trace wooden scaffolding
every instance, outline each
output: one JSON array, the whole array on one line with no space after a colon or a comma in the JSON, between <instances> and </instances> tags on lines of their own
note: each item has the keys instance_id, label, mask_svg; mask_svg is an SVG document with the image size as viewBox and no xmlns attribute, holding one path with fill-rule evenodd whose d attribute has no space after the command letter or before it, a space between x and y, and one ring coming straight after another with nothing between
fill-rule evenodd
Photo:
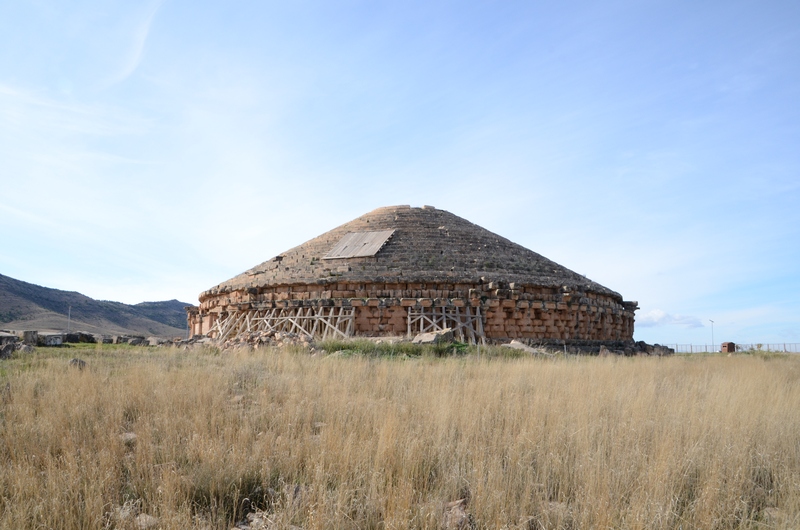
<instances>
[{"instance_id":1,"label":"wooden scaffolding","mask_svg":"<svg viewBox=\"0 0 800 530\"><path fill-rule=\"evenodd\" d=\"M257 332L270 332L293 333L313 339L342 338L352 337L355 332L355 307L290 307L285 308L251 309L236 310L224 313L212 326L207 335L221 342L241 334ZM408 336L451 328L456 340L473 344L485 343L485 335L480 307L464 307L409 307L406 320Z\"/></svg>"},{"instance_id":2,"label":"wooden scaffolding","mask_svg":"<svg viewBox=\"0 0 800 530\"><path fill-rule=\"evenodd\" d=\"M220 342L224 341L239 334L253 332L271 332L294 333L312 338L321 339L332 337L340 337L345 338L353 335L354 327L354 307L298 307L294 308L249 309L230 312L224 317L216 321L209 331L208 335Z\"/></svg>"},{"instance_id":3,"label":"wooden scaffolding","mask_svg":"<svg viewBox=\"0 0 800 530\"><path fill-rule=\"evenodd\" d=\"M472 307L468 305L464 307L427 307L417 308L409 307L407 322L409 336L413 336L419 333L431 332L451 328L456 340L472 344L485 343L485 337L481 312L479 307Z\"/></svg>"}]
</instances>

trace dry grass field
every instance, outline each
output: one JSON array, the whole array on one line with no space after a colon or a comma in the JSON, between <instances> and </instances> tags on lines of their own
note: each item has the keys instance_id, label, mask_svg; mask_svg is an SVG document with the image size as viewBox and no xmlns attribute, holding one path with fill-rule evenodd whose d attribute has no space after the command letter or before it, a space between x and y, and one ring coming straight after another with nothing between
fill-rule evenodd
<instances>
[{"instance_id":1,"label":"dry grass field","mask_svg":"<svg viewBox=\"0 0 800 530\"><path fill-rule=\"evenodd\" d=\"M254 508L263 528L490 528L659 529L800 528L800 357L717 356L658 358L512 358L471 351L456 358L313 354L297 349L220 352L211 349L187 351L104 347L97 349L41 350L0 364L0 529L187 528L231 528ZM88 362L84 371L67 366L72 355ZM462 513L445 505L464 498Z\"/></svg>"}]
</instances>

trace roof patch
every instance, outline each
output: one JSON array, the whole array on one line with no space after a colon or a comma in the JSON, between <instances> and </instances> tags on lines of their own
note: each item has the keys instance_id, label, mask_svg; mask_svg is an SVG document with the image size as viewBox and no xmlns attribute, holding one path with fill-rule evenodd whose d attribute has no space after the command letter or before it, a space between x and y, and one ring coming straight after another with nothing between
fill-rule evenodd
<instances>
[{"instance_id":1,"label":"roof patch","mask_svg":"<svg viewBox=\"0 0 800 530\"><path fill-rule=\"evenodd\" d=\"M393 234L395 230L383 230L385 231L365 232L351 232L346 234L322 259L335 259L357 257L366 257L373 256L383 247Z\"/></svg>"}]
</instances>

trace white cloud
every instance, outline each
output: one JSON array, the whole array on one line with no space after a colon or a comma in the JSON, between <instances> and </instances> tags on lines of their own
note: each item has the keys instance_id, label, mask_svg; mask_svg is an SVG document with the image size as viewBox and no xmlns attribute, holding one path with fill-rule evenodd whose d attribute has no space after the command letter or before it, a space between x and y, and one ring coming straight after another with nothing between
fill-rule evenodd
<instances>
[{"instance_id":1,"label":"white cloud","mask_svg":"<svg viewBox=\"0 0 800 530\"><path fill-rule=\"evenodd\" d=\"M19 143L35 139L34 145L41 144L43 140L59 139L74 144L79 138L92 137L112 137L128 134L142 134L148 130L150 123L139 114L119 107L96 102L89 103L71 102L66 103L37 93L31 90L0 83L0 130L0 135L7 135L9 139Z\"/></svg>"},{"instance_id":2,"label":"white cloud","mask_svg":"<svg viewBox=\"0 0 800 530\"><path fill-rule=\"evenodd\" d=\"M698 317L681 315L671 315L659 309L655 309L637 317L636 321L636 325L642 327L652 327L674 325L689 328L695 328L704 327L701 321Z\"/></svg>"},{"instance_id":3,"label":"white cloud","mask_svg":"<svg viewBox=\"0 0 800 530\"><path fill-rule=\"evenodd\" d=\"M112 78L107 81L106 87L113 85L122 81L129 77L138 67L141 62L144 52L147 39L155 16L165 0L158 0L150 5L143 18L134 29L132 33L132 41L125 58L122 62L118 71Z\"/></svg>"}]
</instances>

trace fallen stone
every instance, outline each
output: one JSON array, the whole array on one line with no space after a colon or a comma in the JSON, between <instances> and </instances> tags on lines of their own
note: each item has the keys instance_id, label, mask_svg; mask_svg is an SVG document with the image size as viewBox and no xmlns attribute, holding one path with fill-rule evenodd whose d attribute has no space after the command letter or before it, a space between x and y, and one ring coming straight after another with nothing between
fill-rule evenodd
<instances>
[{"instance_id":1,"label":"fallen stone","mask_svg":"<svg viewBox=\"0 0 800 530\"><path fill-rule=\"evenodd\" d=\"M38 344L38 331L27 330L29 331L23 331L23 342L28 345L35 346Z\"/></svg>"},{"instance_id":2,"label":"fallen stone","mask_svg":"<svg viewBox=\"0 0 800 530\"><path fill-rule=\"evenodd\" d=\"M16 351L16 343L7 343L0 346L0 359L6 359L10 358L12 354Z\"/></svg>"},{"instance_id":3,"label":"fallen stone","mask_svg":"<svg viewBox=\"0 0 800 530\"><path fill-rule=\"evenodd\" d=\"M78 332L79 342L82 343L97 343L96 338L94 335L87 332L80 331Z\"/></svg>"},{"instance_id":4,"label":"fallen stone","mask_svg":"<svg viewBox=\"0 0 800 530\"><path fill-rule=\"evenodd\" d=\"M136 516L139 512L139 507L137 502L126 501L125 504L116 507L110 514L117 522L126 523Z\"/></svg>"},{"instance_id":5,"label":"fallen stone","mask_svg":"<svg viewBox=\"0 0 800 530\"><path fill-rule=\"evenodd\" d=\"M288 530L301 530L299 527L292 525L279 524L276 520L276 516L267 513L263 511L256 510L247 514L242 520L234 525L230 530L272 530L280 528L285 528Z\"/></svg>"},{"instance_id":6,"label":"fallen stone","mask_svg":"<svg viewBox=\"0 0 800 530\"><path fill-rule=\"evenodd\" d=\"M413 344L419 344L421 345L430 344L452 343L454 339L452 328L446 328L442 330L424 333L416 335L412 341Z\"/></svg>"},{"instance_id":7,"label":"fallen stone","mask_svg":"<svg viewBox=\"0 0 800 530\"><path fill-rule=\"evenodd\" d=\"M522 351L528 353L532 355L543 355L541 354L553 355L543 350L534 348L516 340L512 340L511 342L506 344L502 344L501 346Z\"/></svg>"},{"instance_id":8,"label":"fallen stone","mask_svg":"<svg viewBox=\"0 0 800 530\"><path fill-rule=\"evenodd\" d=\"M120 435L120 439L125 445L129 447L133 447L136 443L138 437L135 433L131 432L126 432Z\"/></svg>"},{"instance_id":9,"label":"fallen stone","mask_svg":"<svg viewBox=\"0 0 800 530\"><path fill-rule=\"evenodd\" d=\"M673 355L675 352L675 350L671 348L657 344L652 345L652 352L649 352L653 355L662 356L669 355Z\"/></svg>"},{"instance_id":10,"label":"fallen stone","mask_svg":"<svg viewBox=\"0 0 800 530\"><path fill-rule=\"evenodd\" d=\"M60 346L63 344L63 337L61 333L40 333L38 336L38 345L41 346L51 347Z\"/></svg>"},{"instance_id":11,"label":"fallen stone","mask_svg":"<svg viewBox=\"0 0 800 530\"><path fill-rule=\"evenodd\" d=\"M11 343L16 343L19 339L19 337L15 334L11 333L3 332L0 331L0 344Z\"/></svg>"},{"instance_id":12,"label":"fallen stone","mask_svg":"<svg viewBox=\"0 0 800 530\"><path fill-rule=\"evenodd\" d=\"M445 504L442 524L442 528L446 530L464 530L474 528L475 524L466 510L467 499L459 499Z\"/></svg>"},{"instance_id":13,"label":"fallen stone","mask_svg":"<svg viewBox=\"0 0 800 530\"><path fill-rule=\"evenodd\" d=\"M612 350L611 350L604 345L600 346L599 356L603 357L607 356L616 355L624 355L626 351Z\"/></svg>"},{"instance_id":14,"label":"fallen stone","mask_svg":"<svg viewBox=\"0 0 800 530\"><path fill-rule=\"evenodd\" d=\"M68 363L71 368L77 368L78 370L82 370L86 368L86 362L82 360L77 358L73 358Z\"/></svg>"},{"instance_id":15,"label":"fallen stone","mask_svg":"<svg viewBox=\"0 0 800 530\"><path fill-rule=\"evenodd\" d=\"M148 530L154 528L158 526L159 522L158 518L155 517L148 514L139 514L135 519L135 523L137 528L141 530Z\"/></svg>"}]
</instances>

